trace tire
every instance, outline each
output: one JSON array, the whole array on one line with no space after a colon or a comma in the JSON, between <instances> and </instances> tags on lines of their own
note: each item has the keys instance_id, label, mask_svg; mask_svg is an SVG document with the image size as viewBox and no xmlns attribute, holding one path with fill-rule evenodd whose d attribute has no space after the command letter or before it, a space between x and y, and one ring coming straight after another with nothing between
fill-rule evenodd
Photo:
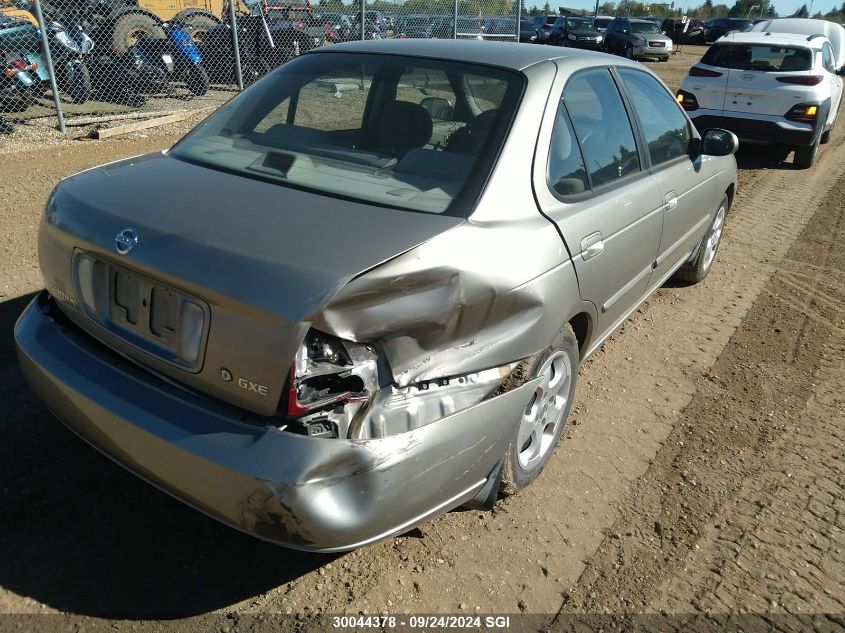
<instances>
[{"instance_id":1,"label":"tire","mask_svg":"<svg viewBox=\"0 0 845 633\"><path fill-rule=\"evenodd\" d=\"M185 17L182 21L184 28L191 36L191 37L198 46L202 46L205 42L209 31L220 24L220 20L210 15L202 13L193 13Z\"/></svg>"},{"instance_id":2,"label":"tire","mask_svg":"<svg viewBox=\"0 0 845 633\"><path fill-rule=\"evenodd\" d=\"M729 210L729 201L727 195L724 195L713 219L698 248L694 259L690 262L683 265L675 274L675 278L691 284L698 284L706 278L711 269L720 245L726 217Z\"/></svg>"},{"instance_id":3,"label":"tire","mask_svg":"<svg viewBox=\"0 0 845 633\"><path fill-rule=\"evenodd\" d=\"M191 63L187 68L185 75L185 82L187 87L194 96L202 96L207 93L210 83L208 75L203 65Z\"/></svg>"},{"instance_id":4,"label":"tire","mask_svg":"<svg viewBox=\"0 0 845 633\"><path fill-rule=\"evenodd\" d=\"M513 388L537 377L543 377L526 405L515 436L511 442L505 455L500 491L506 495L511 495L526 487L538 477L552 456L564 428L574 400L579 364L579 351L577 339L568 324L559 333L550 348L525 360L515 370L508 382L508 387Z\"/></svg>"},{"instance_id":5,"label":"tire","mask_svg":"<svg viewBox=\"0 0 845 633\"><path fill-rule=\"evenodd\" d=\"M820 138L820 144L828 144L832 135L833 127L832 125L829 129L823 132Z\"/></svg>"},{"instance_id":6,"label":"tire","mask_svg":"<svg viewBox=\"0 0 845 633\"><path fill-rule=\"evenodd\" d=\"M61 90L67 94L73 104L81 105L87 102L90 97L92 89L91 84L90 72L86 63L81 60L70 60L61 70L62 83Z\"/></svg>"},{"instance_id":7,"label":"tire","mask_svg":"<svg viewBox=\"0 0 845 633\"><path fill-rule=\"evenodd\" d=\"M247 63L242 63L242 78L244 87L250 85L270 72L271 68L269 63L262 57L259 57Z\"/></svg>"},{"instance_id":8,"label":"tire","mask_svg":"<svg viewBox=\"0 0 845 633\"><path fill-rule=\"evenodd\" d=\"M633 51L633 47L629 44L625 47L624 53L624 57L630 60L635 60L635 57Z\"/></svg>"},{"instance_id":9,"label":"tire","mask_svg":"<svg viewBox=\"0 0 845 633\"><path fill-rule=\"evenodd\" d=\"M786 159L793 149L790 146L781 144L777 144L770 147L769 156L772 162L776 163L780 163L786 160Z\"/></svg>"},{"instance_id":10,"label":"tire","mask_svg":"<svg viewBox=\"0 0 845 633\"><path fill-rule=\"evenodd\" d=\"M669 61L669 57L667 56L665 57L663 57L659 58L659 61L664 63Z\"/></svg>"},{"instance_id":11,"label":"tire","mask_svg":"<svg viewBox=\"0 0 845 633\"><path fill-rule=\"evenodd\" d=\"M797 167L803 169L809 169L815 164L821 139L821 134L811 146L804 146L796 148L794 153L793 164Z\"/></svg>"},{"instance_id":12,"label":"tire","mask_svg":"<svg viewBox=\"0 0 845 633\"><path fill-rule=\"evenodd\" d=\"M127 13L122 15L115 20L112 35L112 47L117 56L121 55L136 42L139 36L144 35L155 38L161 39L165 38L165 33L159 22L151 16L143 13Z\"/></svg>"}]
</instances>

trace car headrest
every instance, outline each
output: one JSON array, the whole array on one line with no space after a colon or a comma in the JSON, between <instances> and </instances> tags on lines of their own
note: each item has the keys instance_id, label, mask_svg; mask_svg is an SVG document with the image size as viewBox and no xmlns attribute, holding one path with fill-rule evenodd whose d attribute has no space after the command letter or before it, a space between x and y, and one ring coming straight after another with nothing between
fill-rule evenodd
<instances>
[{"instance_id":1,"label":"car headrest","mask_svg":"<svg viewBox=\"0 0 845 633\"><path fill-rule=\"evenodd\" d=\"M431 115L423 106L415 103L403 101L392 101L386 105L380 118L378 132L379 140L385 145L395 151L405 152L410 149L423 147L431 140L433 125Z\"/></svg>"}]
</instances>

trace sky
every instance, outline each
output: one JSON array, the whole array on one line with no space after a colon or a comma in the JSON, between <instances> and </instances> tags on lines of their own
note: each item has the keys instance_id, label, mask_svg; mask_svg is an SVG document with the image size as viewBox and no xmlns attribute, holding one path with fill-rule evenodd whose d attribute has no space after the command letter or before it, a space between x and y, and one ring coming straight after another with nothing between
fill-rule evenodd
<instances>
[{"instance_id":1,"label":"sky","mask_svg":"<svg viewBox=\"0 0 845 633\"><path fill-rule=\"evenodd\" d=\"M805 2L804 0L773 0L774 6L780 16L787 16L796 12ZM581 8L594 10L595 2L588 0L562 0L556 3L549 0L549 4L555 9L557 5L575 8ZM819 11L824 14L841 5L843 0L813 0L812 13ZM676 0L676 7L694 7L702 4L704 0ZM734 0L713 0L715 4L726 4L731 7ZM527 0L526 5L531 6L532 2ZM806 0L806 4L810 7L810 0ZM537 6L543 6L542 1ZM600 4L605 1L601 0Z\"/></svg>"}]
</instances>

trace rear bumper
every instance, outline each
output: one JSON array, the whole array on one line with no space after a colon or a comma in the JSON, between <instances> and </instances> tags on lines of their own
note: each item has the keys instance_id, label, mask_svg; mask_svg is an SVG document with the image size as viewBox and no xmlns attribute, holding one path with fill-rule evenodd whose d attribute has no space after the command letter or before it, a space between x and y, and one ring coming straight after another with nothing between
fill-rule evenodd
<instances>
[{"instance_id":1,"label":"rear bumper","mask_svg":"<svg viewBox=\"0 0 845 633\"><path fill-rule=\"evenodd\" d=\"M700 132L710 128L720 128L730 130L741 140L770 144L781 144L793 146L808 146L813 144L817 132L811 124L788 121L782 117L772 117L768 119L758 118L746 118L727 115L720 111L706 110L688 112L692 121Z\"/></svg>"},{"instance_id":2,"label":"rear bumper","mask_svg":"<svg viewBox=\"0 0 845 633\"><path fill-rule=\"evenodd\" d=\"M151 374L123 360L59 317L46 293L41 293L22 314L14 330L21 371L35 392L61 421L105 455L164 491L220 521L261 538L293 548L316 551L344 551L403 532L474 497L483 486L513 436L534 382L410 432L382 439L356 441L313 438L237 421L216 406L203 406L202 398L165 384Z\"/></svg>"}]
</instances>

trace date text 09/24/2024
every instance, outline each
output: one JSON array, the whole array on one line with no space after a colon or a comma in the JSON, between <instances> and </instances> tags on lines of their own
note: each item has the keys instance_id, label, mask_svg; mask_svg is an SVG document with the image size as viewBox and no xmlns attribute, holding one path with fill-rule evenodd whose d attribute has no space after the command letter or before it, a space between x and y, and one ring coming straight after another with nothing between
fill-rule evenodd
<instances>
[{"instance_id":1,"label":"date text 09/24/2024","mask_svg":"<svg viewBox=\"0 0 845 633\"><path fill-rule=\"evenodd\" d=\"M406 628L459 628L478 629L482 627L489 629L510 629L511 620L510 616L501 615L495 616L465 615L412 615L401 617L389 615L344 615L332 617L332 628L336 629L370 627L384 629L389 629L399 627Z\"/></svg>"}]
</instances>

